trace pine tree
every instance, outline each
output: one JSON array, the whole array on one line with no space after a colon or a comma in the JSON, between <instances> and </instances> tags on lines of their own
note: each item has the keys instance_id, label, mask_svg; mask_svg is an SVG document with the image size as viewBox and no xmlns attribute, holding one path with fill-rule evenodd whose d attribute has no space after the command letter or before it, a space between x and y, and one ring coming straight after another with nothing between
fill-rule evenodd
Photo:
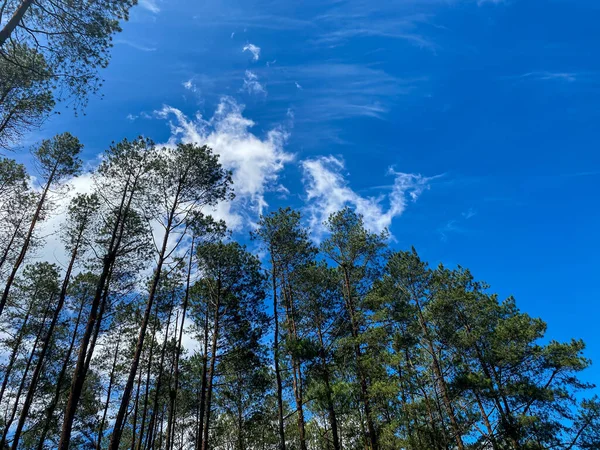
<instances>
[{"instance_id":1,"label":"pine tree","mask_svg":"<svg viewBox=\"0 0 600 450\"><path fill-rule=\"evenodd\" d=\"M45 206L50 189L59 186L67 179L79 173L81 163L79 156L82 146L78 139L68 133L55 136L52 140L44 140L34 152L37 166L43 185L42 190L22 245L12 269L6 280L5 287L0 302L0 316L3 311L16 275L24 260L31 243L37 223L42 219L42 213Z\"/></svg>"}]
</instances>

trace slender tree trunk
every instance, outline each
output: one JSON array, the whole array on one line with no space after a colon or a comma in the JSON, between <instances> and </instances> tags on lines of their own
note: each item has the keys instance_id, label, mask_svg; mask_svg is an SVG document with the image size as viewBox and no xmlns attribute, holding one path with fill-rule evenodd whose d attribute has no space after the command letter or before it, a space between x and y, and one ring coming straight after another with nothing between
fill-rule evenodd
<instances>
[{"instance_id":1,"label":"slender tree trunk","mask_svg":"<svg viewBox=\"0 0 600 450\"><path fill-rule=\"evenodd\" d=\"M474 395L484 423L488 433L488 440L492 446L493 450L498 450L498 445L495 438L495 434L490 422L488 414L487 414L479 396L475 391Z\"/></svg>"},{"instance_id":2,"label":"slender tree trunk","mask_svg":"<svg viewBox=\"0 0 600 450\"><path fill-rule=\"evenodd\" d=\"M94 297L92 301L88 321L80 345L77 362L73 375L69 397L67 402L61 435L57 450L68 450L71 437L73 422L87 373L86 362L87 351L97 318L100 304L110 271L116 259L118 250L123 236L125 223L136 190L137 178L134 182L129 193L130 177L126 182L113 229L107 253L103 259L103 268L96 286Z\"/></svg>"},{"instance_id":3,"label":"slender tree trunk","mask_svg":"<svg viewBox=\"0 0 600 450\"><path fill-rule=\"evenodd\" d=\"M96 446L96 450L101 450L102 444L103 432L104 424L105 424L110 404L111 395L114 382L116 367L119 353L120 339L120 333L117 339L117 344L115 350L112 367L109 378L109 383L107 389L107 396L104 409L102 418L100 422L98 434L98 438Z\"/></svg>"},{"instance_id":4,"label":"slender tree trunk","mask_svg":"<svg viewBox=\"0 0 600 450\"><path fill-rule=\"evenodd\" d=\"M211 348L211 361L208 375L206 399L206 419L204 425L202 446L202 450L208 450L208 444L210 425L211 406L212 401L213 383L215 372L216 359L217 359L218 344L220 321L220 302L221 298L220 285L217 289L217 297L215 305L214 320L214 325Z\"/></svg>"},{"instance_id":5,"label":"slender tree trunk","mask_svg":"<svg viewBox=\"0 0 600 450\"><path fill-rule=\"evenodd\" d=\"M163 429L166 406L167 405L163 405L161 414L160 425L160 430L158 434L159 438L158 448L161 449L162 447Z\"/></svg>"},{"instance_id":6,"label":"slender tree trunk","mask_svg":"<svg viewBox=\"0 0 600 450\"><path fill-rule=\"evenodd\" d=\"M436 383L441 394L444 407L449 418L456 443L459 450L464 450L465 446L462 440L462 434L456 418L454 409L452 405L448 391L447 384L443 375L441 364L437 356L437 353L430 335L429 328L422 312L422 307L417 295L413 295L417 308L418 320L424 336L428 350L432 359L432 368L434 372Z\"/></svg>"},{"instance_id":7,"label":"slender tree trunk","mask_svg":"<svg viewBox=\"0 0 600 450\"><path fill-rule=\"evenodd\" d=\"M169 411L166 444L166 450L171 450L174 443L175 424L176 416L176 402L178 393L179 381L179 362L182 349L182 341L186 315L189 299L190 284L193 256L194 244L195 236L192 236L190 251L190 255L186 280L186 286L183 305L182 308L182 318L176 350L174 366L174 380L173 387L170 391L169 396Z\"/></svg>"},{"instance_id":8,"label":"slender tree trunk","mask_svg":"<svg viewBox=\"0 0 600 450\"><path fill-rule=\"evenodd\" d=\"M46 417L38 445L37 450L43 450L46 437L50 429L52 418L60 397L62 384L66 374L74 346L76 340L81 318L85 304L85 296L84 294L79 310L69 347L56 381L56 386L53 399L47 408Z\"/></svg>"},{"instance_id":9,"label":"slender tree trunk","mask_svg":"<svg viewBox=\"0 0 600 450\"><path fill-rule=\"evenodd\" d=\"M114 428L108 450L118 450L121 438L125 414L127 410L133 388L142 351L147 328L149 322L154 299L160 279L167 249L168 242L174 218L177 205L177 197L175 199L169 215L165 229L162 246L158 256L158 262L156 267L149 294L147 303L139 334L135 352L130 369L128 378L122 395L121 404L115 420Z\"/></svg>"},{"instance_id":10,"label":"slender tree trunk","mask_svg":"<svg viewBox=\"0 0 600 450\"><path fill-rule=\"evenodd\" d=\"M273 299L274 334L274 341L273 345L274 351L274 362L276 378L278 417L279 446L279 450L286 450L285 432L283 410L283 394L281 374L279 362L280 357L279 352L279 328L278 309L277 286L276 267L273 255L273 248L270 249L271 257L271 264L272 268L271 272Z\"/></svg>"},{"instance_id":11,"label":"slender tree trunk","mask_svg":"<svg viewBox=\"0 0 600 450\"><path fill-rule=\"evenodd\" d=\"M19 23L23 18L25 14L30 7L34 0L23 0L13 14L10 20L6 24L0 31L0 47L2 47L7 40L8 40Z\"/></svg>"},{"instance_id":12,"label":"slender tree trunk","mask_svg":"<svg viewBox=\"0 0 600 450\"><path fill-rule=\"evenodd\" d=\"M323 376L323 380L325 384L327 405L328 418L332 433L332 438L334 450L341 450L339 436L337 419L334 406L330 381L330 374L325 352L325 345L321 328L321 323L317 327L317 334L319 339L320 347L319 351L321 362Z\"/></svg>"},{"instance_id":13,"label":"slender tree trunk","mask_svg":"<svg viewBox=\"0 0 600 450\"><path fill-rule=\"evenodd\" d=\"M19 233L19 228L22 222L22 218L16 226L15 225L14 231L11 235L11 237L0 259L0 270L6 262L7 260L13 245L16 238Z\"/></svg>"},{"instance_id":14,"label":"slender tree trunk","mask_svg":"<svg viewBox=\"0 0 600 450\"><path fill-rule=\"evenodd\" d=\"M0 440L0 449L4 449L7 443L8 434L17 412L20 399L22 393L27 379L28 374L40 340L42 335L52 299L51 298L45 309L42 323L38 331L24 370L20 384L15 397L15 401L10 416L6 422L2 437Z\"/></svg>"},{"instance_id":15,"label":"slender tree trunk","mask_svg":"<svg viewBox=\"0 0 600 450\"><path fill-rule=\"evenodd\" d=\"M143 442L144 434L146 423L146 418L148 410L149 402L149 392L151 371L152 367L153 353L155 341L156 331L158 327L159 320L158 315L158 302L155 307L155 315L151 341L149 352L148 366L146 376L144 400L142 419L140 426L140 435L138 445L138 450L143 448Z\"/></svg>"},{"instance_id":16,"label":"slender tree trunk","mask_svg":"<svg viewBox=\"0 0 600 450\"><path fill-rule=\"evenodd\" d=\"M137 427L137 422L139 402L139 397L141 384L141 380L143 368L143 365L140 365L138 375L138 379L136 393L135 401L133 418L132 423L132 437L131 450L135 450L136 437Z\"/></svg>"},{"instance_id":17,"label":"slender tree trunk","mask_svg":"<svg viewBox=\"0 0 600 450\"><path fill-rule=\"evenodd\" d=\"M362 352L358 340L360 332L356 322L354 306L352 300L352 293L350 283L350 279L347 267L343 267L348 312L350 317L352 334L354 339L354 348L356 359L357 369L361 390L361 398L363 403L367 424L367 433L366 440L371 450L378 450L378 442L376 429L373 421L369 396L367 379L362 366Z\"/></svg>"},{"instance_id":18,"label":"slender tree trunk","mask_svg":"<svg viewBox=\"0 0 600 450\"><path fill-rule=\"evenodd\" d=\"M442 422L442 435L444 439L444 445L438 442L438 428L436 425L436 419L433 411L431 407L432 400L430 398L425 388L422 383L418 383L418 387L425 402L429 420L429 427L431 431L432 441L433 447L442 450L447 449L447 438L444 429ZM415 368L409 353L408 350L405 350L405 358L413 373L414 374L418 373L417 369ZM442 417L440 413L440 422L442 421Z\"/></svg>"},{"instance_id":19,"label":"slender tree trunk","mask_svg":"<svg viewBox=\"0 0 600 450\"><path fill-rule=\"evenodd\" d=\"M42 194L39 200L34 214L20 252L10 274L7 279L6 283L0 302L0 316L1 316L9 295L9 293L17 273L26 256L37 223L41 214L43 206L56 172L57 167L56 164L47 181ZM32 0L26 0L21 4L27 4L25 8L28 8ZM0 48L4 42L1 37L3 30L0 33ZM5 28L9 27L10 21Z\"/></svg>"},{"instance_id":20,"label":"slender tree trunk","mask_svg":"<svg viewBox=\"0 0 600 450\"><path fill-rule=\"evenodd\" d=\"M482 370L492 386L492 397L498 410L501 421L506 431L512 446L515 450L521 449L511 412L498 377L494 370L493 366L488 364L477 342L474 342L473 346ZM465 316L459 311L460 316L465 327L469 335L473 334L469 323ZM500 401L502 399L502 405Z\"/></svg>"},{"instance_id":21,"label":"slender tree trunk","mask_svg":"<svg viewBox=\"0 0 600 450\"><path fill-rule=\"evenodd\" d=\"M307 450L306 442L305 425L303 406L303 391L301 365L295 356L291 354L292 368L292 385L294 393L297 413L297 425L299 434L300 446L300 450ZM286 302L286 310L289 332L294 339L298 339L294 313L292 292L286 274L282 278L282 285L284 294L284 298Z\"/></svg>"},{"instance_id":22,"label":"slender tree trunk","mask_svg":"<svg viewBox=\"0 0 600 450\"><path fill-rule=\"evenodd\" d=\"M26 331L26 327L32 310L33 302L30 302L29 306L22 324L19 329L16 340L13 346L10 358L5 372L3 381L2 386L0 389L0 404L4 396L5 390L7 386L15 362L18 355L18 351L21 345L24 335ZM32 296L35 297L36 293Z\"/></svg>"},{"instance_id":23,"label":"slender tree trunk","mask_svg":"<svg viewBox=\"0 0 600 450\"><path fill-rule=\"evenodd\" d=\"M163 374L164 370L164 365L166 353L166 349L168 344L168 336L173 306L171 305L167 322L161 354L157 383L155 387L155 392L151 416L150 417L150 422L148 428L147 444L146 448L150 449L154 447L153 436L156 419L157 421L159 399L161 391Z\"/></svg>"},{"instance_id":24,"label":"slender tree trunk","mask_svg":"<svg viewBox=\"0 0 600 450\"><path fill-rule=\"evenodd\" d=\"M104 315L108 302L108 298L110 291L110 285L112 278L114 267L114 265L110 267L104 288L103 294L100 303L97 316L94 324L94 328L91 336L84 364L84 370L86 374L88 372L100 332Z\"/></svg>"},{"instance_id":25,"label":"slender tree trunk","mask_svg":"<svg viewBox=\"0 0 600 450\"><path fill-rule=\"evenodd\" d=\"M52 339L56 325L57 324L64 305L71 276L74 265L77 258L79 248L85 227L81 226L78 232L78 235L76 240L62 285L57 304L47 333L30 382L27 394L13 438L11 450L17 450L20 436L29 413L29 410L33 401L39 378L41 374Z\"/></svg>"},{"instance_id":26,"label":"slender tree trunk","mask_svg":"<svg viewBox=\"0 0 600 450\"><path fill-rule=\"evenodd\" d=\"M203 346L202 368L200 392L198 419L198 425L196 441L196 450L201 450L202 447L204 424L207 381L208 360L209 332L209 302L206 302L205 321L204 327Z\"/></svg>"}]
</instances>

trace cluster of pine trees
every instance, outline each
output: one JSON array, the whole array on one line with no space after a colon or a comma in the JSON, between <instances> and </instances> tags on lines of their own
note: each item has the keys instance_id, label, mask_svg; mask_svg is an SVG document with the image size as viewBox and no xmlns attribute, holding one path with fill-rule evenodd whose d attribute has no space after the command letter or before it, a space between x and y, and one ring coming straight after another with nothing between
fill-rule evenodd
<instances>
[{"instance_id":1,"label":"cluster of pine trees","mask_svg":"<svg viewBox=\"0 0 600 450\"><path fill-rule=\"evenodd\" d=\"M44 222L55 213L58 200L65 201L68 181L82 170L80 141L67 133L42 142L33 152L39 189L34 189L25 167L8 158L0 159L0 449L94 449L299 450L600 449L600 401L582 395L592 387L577 377L589 364L582 341L558 342L545 339L546 323L519 310L512 298L501 300L464 268L430 267L413 251L392 250L386 233L371 233L352 209L343 209L328 218L326 239L317 246L298 211L283 208L262 217L251 235L253 254L210 215L213 205L233 198L231 177L208 147L185 143L164 149L143 138L112 144L92 173L89 193L73 193L59 231L67 258L62 265L35 258L44 244Z\"/></svg>"}]
</instances>

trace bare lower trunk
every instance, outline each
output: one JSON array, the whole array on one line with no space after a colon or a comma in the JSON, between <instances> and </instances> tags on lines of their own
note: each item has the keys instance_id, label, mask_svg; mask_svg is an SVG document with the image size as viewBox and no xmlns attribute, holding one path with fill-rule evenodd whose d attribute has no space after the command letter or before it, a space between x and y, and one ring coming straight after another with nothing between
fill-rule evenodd
<instances>
[{"instance_id":1,"label":"bare lower trunk","mask_svg":"<svg viewBox=\"0 0 600 450\"><path fill-rule=\"evenodd\" d=\"M117 253L124 233L125 222L132 203L137 181L134 181L131 193L129 189L130 178L125 185L118 212L112 232L107 252L103 259L103 268L97 283L91 306L87 324L81 340L77 361L73 376L59 443L57 450L68 450L71 437L71 433L76 412L87 372L86 362L89 343L93 333L105 287L109 278L109 274L117 257Z\"/></svg>"},{"instance_id":2,"label":"bare lower trunk","mask_svg":"<svg viewBox=\"0 0 600 450\"><path fill-rule=\"evenodd\" d=\"M273 256L271 256L271 264L272 268L271 272L272 284L273 306L274 326L274 341L273 345L274 353L274 361L276 380L278 418L279 450L286 450L283 408L283 403L282 382L279 361L280 357L279 352L279 329L278 308L277 285L276 268ZM273 250L271 248L271 255L273 254Z\"/></svg>"},{"instance_id":3,"label":"bare lower trunk","mask_svg":"<svg viewBox=\"0 0 600 450\"><path fill-rule=\"evenodd\" d=\"M55 328L58 321L64 305L71 276L74 265L77 258L79 246L84 232L84 225L79 230L75 245L72 251L71 256L62 285L57 304L48 330L35 368L30 382L27 394L19 419L17 426L13 435L13 441L11 450L17 450L20 436L29 413L30 408L33 401L38 382L45 362L46 356L50 346Z\"/></svg>"},{"instance_id":4,"label":"bare lower trunk","mask_svg":"<svg viewBox=\"0 0 600 450\"><path fill-rule=\"evenodd\" d=\"M334 450L341 450L341 446L339 438L338 424L333 401L332 390L330 384L330 374L325 352L325 345L320 323L317 328L317 333L320 345L320 356L323 376L323 380L325 384L327 405L327 410L328 418L332 433L332 438Z\"/></svg>"},{"instance_id":5,"label":"bare lower trunk","mask_svg":"<svg viewBox=\"0 0 600 450\"><path fill-rule=\"evenodd\" d=\"M202 446L205 414L205 406L207 382L208 354L209 328L209 308L207 303L205 314L205 318L203 342L203 349L201 383L199 401L198 424L196 440L196 450L201 450Z\"/></svg>"},{"instance_id":6,"label":"bare lower trunk","mask_svg":"<svg viewBox=\"0 0 600 450\"><path fill-rule=\"evenodd\" d=\"M214 316L214 324L211 349L211 361L208 375L206 399L206 419L204 425L202 446L202 450L208 450L208 443L210 427L210 421L212 401L213 385L218 348L217 349L218 344L220 320L220 286L219 286L216 300Z\"/></svg>"},{"instance_id":7,"label":"bare lower trunk","mask_svg":"<svg viewBox=\"0 0 600 450\"><path fill-rule=\"evenodd\" d=\"M352 299L352 292L350 284L350 277L347 268L343 267L346 292L346 303L351 322L351 327L352 335L355 341L354 348L356 358L357 372L360 384L361 399L363 404L367 425L367 436L365 436L368 448L371 450L378 450L378 442L376 430L371 410L371 404L368 391L368 383L362 365L362 352L358 341L359 335L359 327L356 322L354 305Z\"/></svg>"},{"instance_id":8,"label":"bare lower trunk","mask_svg":"<svg viewBox=\"0 0 600 450\"><path fill-rule=\"evenodd\" d=\"M52 418L60 397L63 382L65 378L68 367L76 339L85 303L85 295L82 301L79 310L70 344L68 349L60 371L56 381L56 386L53 399L47 409L44 427L38 443L37 450L43 450L46 437L50 429Z\"/></svg>"},{"instance_id":9,"label":"bare lower trunk","mask_svg":"<svg viewBox=\"0 0 600 450\"><path fill-rule=\"evenodd\" d=\"M152 366L153 352L154 348L156 331L158 327L158 309L156 306L155 311L155 316L153 328L151 338L151 342L149 351L148 368L147 366L145 389L142 419L140 426L140 435L138 444L137 448L140 449L143 447L143 442L146 423L146 419L148 410L149 402L149 393L150 379Z\"/></svg>"},{"instance_id":10,"label":"bare lower trunk","mask_svg":"<svg viewBox=\"0 0 600 450\"><path fill-rule=\"evenodd\" d=\"M96 448L96 450L100 450L102 446L103 430L106 420L110 403L111 396L114 380L116 366L118 358L119 347L120 343L120 335L118 338L109 379L109 384L107 390L107 396L104 409L102 418L99 426L98 437Z\"/></svg>"},{"instance_id":11,"label":"bare lower trunk","mask_svg":"<svg viewBox=\"0 0 600 450\"><path fill-rule=\"evenodd\" d=\"M135 450L136 438L137 426L137 422L139 402L139 397L141 384L142 370L143 368L141 364L139 369L137 386L136 393L133 418L132 423L132 435L131 450Z\"/></svg>"},{"instance_id":12,"label":"bare lower trunk","mask_svg":"<svg viewBox=\"0 0 600 450\"><path fill-rule=\"evenodd\" d=\"M161 350L161 355L159 367L159 372L155 389L155 393L152 411L148 428L147 448L149 449L154 447L153 439L154 435L155 421L157 420L159 399L161 391L167 344L168 344L168 336L173 306L171 306L167 322L162 349Z\"/></svg>"},{"instance_id":13,"label":"bare lower trunk","mask_svg":"<svg viewBox=\"0 0 600 450\"><path fill-rule=\"evenodd\" d=\"M179 362L182 349L182 341L186 315L189 299L190 283L194 245L194 237L193 235L190 250L190 255L186 280L186 286L184 300L182 310L182 317L175 357L174 366L174 380L173 387L170 391L169 396L169 410L166 445L166 450L172 450L174 443L176 412L176 402L178 393L179 381Z\"/></svg>"},{"instance_id":14,"label":"bare lower trunk","mask_svg":"<svg viewBox=\"0 0 600 450\"><path fill-rule=\"evenodd\" d=\"M121 402L116 418L108 450L118 450L121 438L125 414L127 411L143 347L145 337L151 313L153 303L161 276L162 269L165 259L171 229L176 209L177 198L170 212L165 229L162 246L159 252L157 265L154 274L149 293L147 303L137 341L135 352L130 369L127 381L123 391Z\"/></svg>"}]
</instances>

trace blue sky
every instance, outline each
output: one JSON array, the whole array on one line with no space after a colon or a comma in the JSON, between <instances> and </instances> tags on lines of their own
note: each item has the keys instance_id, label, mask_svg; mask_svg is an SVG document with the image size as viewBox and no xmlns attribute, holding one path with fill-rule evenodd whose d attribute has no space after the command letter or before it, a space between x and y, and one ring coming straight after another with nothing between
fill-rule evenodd
<instances>
[{"instance_id":1,"label":"blue sky","mask_svg":"<svg viewBox=\"0 0 600 450\"><path fill-rule=\"evenodd\" d=\"M600 192L600 50L600 3L593 0L311 0L299 2L262 0L142 1L115 40L112 62L104 74L103 98L92 98L84 116L74 117L67 112L53 118L35 138L70 130L86 144L85 157L90 161L112 141L144 134L159 142L181 139L209 142L233 171L239 196L234 205L218 210L243 237L260 212L287 204L304 210L317 235L325 213L346 203L357 208L375 230L388 225L398 248L414 246L431 264L464 265L503 296L513 294L522 309L549 322L548 337L558 339L583 338L588 344L587 355L599 364L586 374L590 381L600 376L600 338L596 330L600 311L597 255L600 251L598 196Z\"/></svg>"}]
</instances>

